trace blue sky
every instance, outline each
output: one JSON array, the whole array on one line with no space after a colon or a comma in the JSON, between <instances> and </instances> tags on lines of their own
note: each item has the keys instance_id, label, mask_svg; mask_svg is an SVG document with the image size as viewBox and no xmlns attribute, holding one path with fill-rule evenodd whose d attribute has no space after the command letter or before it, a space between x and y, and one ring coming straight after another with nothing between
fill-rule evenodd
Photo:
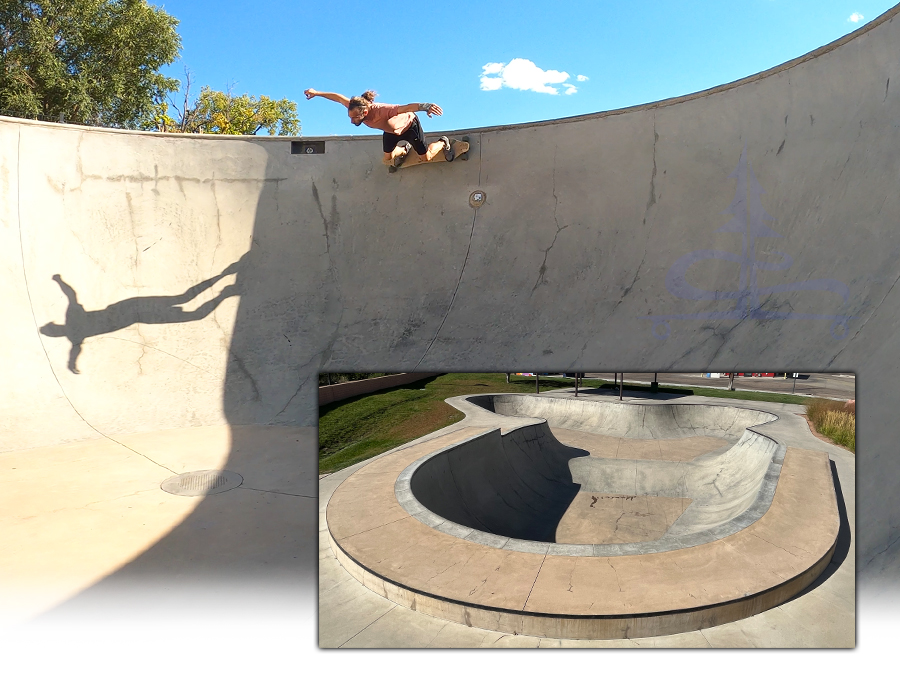
<instances>
[{"instance_id":1,"label":"blue sky","mask_svg":"<svg viewBox=\"0 0 900 681\"><path fill-rule=\"evenodd\" d=\"M308 87L352 96L370 88L379 92L378 100L390 103L437 102L445 116L423 121L426 132L543 120L621 108L694 92L738 79L783 63L854 31L892 7L897 0L658 0L548 2L443 0L403 3L266 0L249 11L247 3L231 0L167 0L158 4L178 19L183 48L181 60L164 69L165 74L183 79L185 65L193 72L193 94L206 84L214 89L296 100L304 136L371 134L369 129L353 127L341 106L319 98L307 102L302 91Z\"/></svg>"}]
</instances>

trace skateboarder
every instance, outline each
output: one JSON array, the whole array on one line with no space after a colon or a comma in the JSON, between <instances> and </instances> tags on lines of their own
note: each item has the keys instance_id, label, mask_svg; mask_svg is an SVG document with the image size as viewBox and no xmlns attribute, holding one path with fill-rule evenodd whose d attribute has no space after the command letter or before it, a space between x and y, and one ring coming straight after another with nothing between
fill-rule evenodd
<instances>
[{"instance_id":1,"label":"skateboarder","mask_svg":"<svg viewBox=\"0 0 900 681\"><path fill-rule=\"evenodd\" d=\"M411 148L415 150L422 162L431 161L439 152L443 152L447 161L453 161L453 152L449 138L443 135L438 141L426 146L420 122L415 112L424 111L429 117L442 115L442 108L433 103L412 103L405 105L393 105L374 102L376 93L370 89L358 97L349 98L338 93L322 92L310 88L303 92L308 99L319 96L341 104L347 107L350 120L356 126L363 124L383 131L383 144L384 158L397 168L402 164Z\"/></svg>"}]
</instances>

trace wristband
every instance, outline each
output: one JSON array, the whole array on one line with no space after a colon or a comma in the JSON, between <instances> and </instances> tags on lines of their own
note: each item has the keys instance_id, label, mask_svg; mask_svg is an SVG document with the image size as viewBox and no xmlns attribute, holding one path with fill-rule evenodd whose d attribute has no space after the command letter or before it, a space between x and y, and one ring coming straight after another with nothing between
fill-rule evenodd
<instances>
[{"instance_id":1,"label":"wristband","mask_svg":"<svg viewBox=\"0 0 900 681\"><path fill-rule=\"evenodd\" d=\"M418 110L420 111L427 112L428 110L432 105L431 103L421 103Z\"/></svg>"}]
</instances>

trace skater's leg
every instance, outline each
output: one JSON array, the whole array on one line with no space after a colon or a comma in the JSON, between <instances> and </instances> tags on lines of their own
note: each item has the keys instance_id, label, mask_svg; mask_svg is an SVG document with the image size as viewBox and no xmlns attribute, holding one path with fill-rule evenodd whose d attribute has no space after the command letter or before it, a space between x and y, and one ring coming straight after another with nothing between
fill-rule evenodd
<instances>
[{"instance_id":1,"label":"skater's leg","mask_svg":"<svg viewBox=\"0 0 900 681\"><path fill-rule=\"evenodd\" d=\"M404 147L398 145L401 141L401 136L386 132L383 135L383 144L384 160L390 162L399 156L405 155L406 151Z\"/></svg>"},{"instance_id":2,"label":"skater's leg","mask_svg":"<svg viewBox=\"0 0 900 681\"><path fill-rule=\"evenodd\" d=\"M420 154L420 159L424 161L430 161L439 154L443 154L445 150L445 144L441 141L437 141L428 145L425 155Z\"/></svg>"},{"instance_id":3,"label":"skater's leg","mask_svg":"<svg viewBox=\"0 0 900 681\"><path fill-rule=\"evenodd\" d=\"M69 356L68 368L72 374L79 374L80 372L77 368L77 360L82 348L82 343L81 339L70 339L72 343Z\"/></svg>"}]
</instances>

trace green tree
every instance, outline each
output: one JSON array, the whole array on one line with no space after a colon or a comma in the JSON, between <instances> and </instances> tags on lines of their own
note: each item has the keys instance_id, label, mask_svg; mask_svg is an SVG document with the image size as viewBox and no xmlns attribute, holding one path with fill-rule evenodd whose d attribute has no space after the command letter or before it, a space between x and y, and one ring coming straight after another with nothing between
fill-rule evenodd
<instances>
[{"instance_id":1,"label":"green tree","mask_svg":"<svg viewBox=\"0 0 900 681\"><path fill-rule=\"evenodd\" d=\"M299 135L300 123L297 117L296 103L288 99L274 100L264 95L257 97L246 94L236 96L228 92L215 91L207 87L203 87L200 94L192 105L188 105L191 80L191 74L186 70L186 79L184 105L181 111L173 104L178 115L177 119L170 117L168 103L159 102L155 114L144 126L162 131L217 134L254 135L264 129L271 135Z\"/></svg>"},{"instance_id":2,"label":"green tree","mask_svg":"<svg viewBox=\"0 0 900 681\"><path fill-rule=\"evenodd\" d=\"M182 42L176 31L177 19L143 0L0 0L0 108L20 115L59 118L71 122L116 127L136 127L153 114L168 93L178 90L179 80L163 76L157 69L177 59Z\"/></svg>"}]
</instances>

